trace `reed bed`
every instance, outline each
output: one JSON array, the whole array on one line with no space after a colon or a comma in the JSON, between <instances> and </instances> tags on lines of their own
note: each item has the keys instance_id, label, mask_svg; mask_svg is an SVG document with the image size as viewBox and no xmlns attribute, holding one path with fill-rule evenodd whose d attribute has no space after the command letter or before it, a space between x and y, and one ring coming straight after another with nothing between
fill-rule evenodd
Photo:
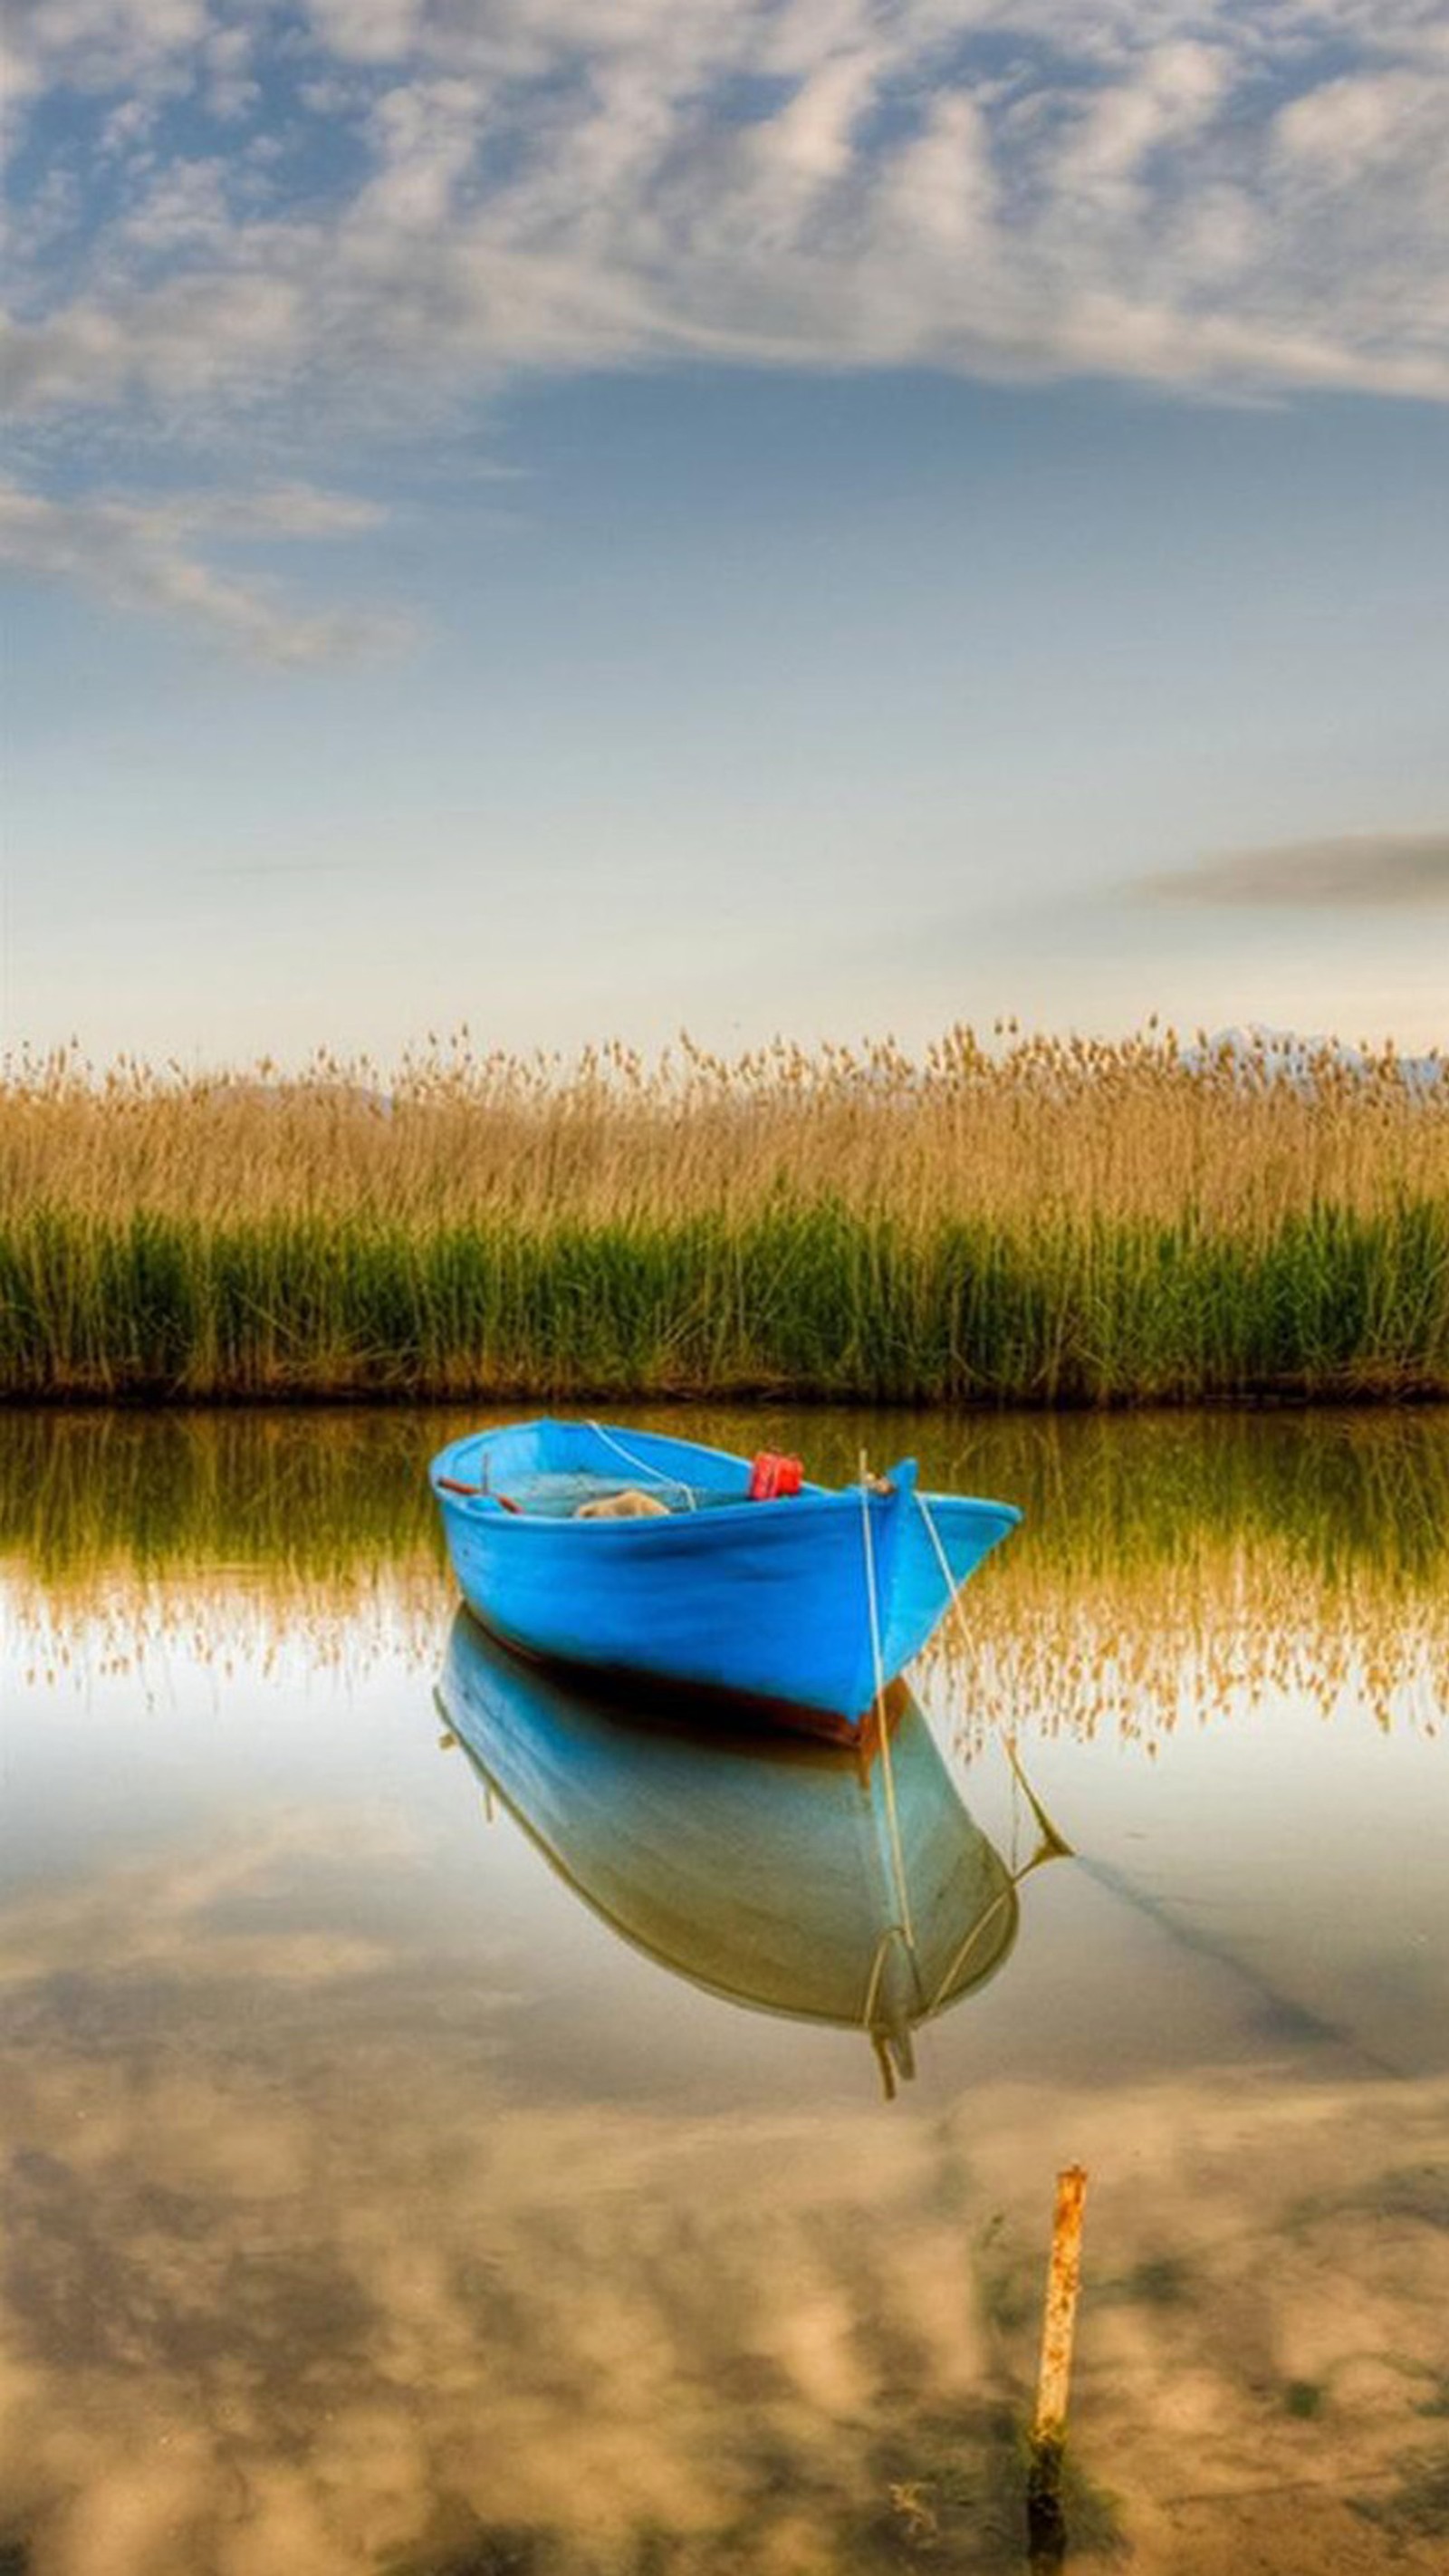
<instances>
[{"instance_id":1,"label":"reed bed","mask_svg":"<svg viewBox=\"0 0 1449 2576\"><path fill-rule=\"evenodd\" d=\"M1151 1027L1117 1044L955 1030L914 1060L893 1043L807 1052L783 1041L727 1061L685 1042L649 1064L623 1046L526 1059L474 1052L465 1035L384 1073L366 1059L200 1077L125 1060L100 1072L74 1053L10 1063L0 1083L0 1395L566 1397L766 1394L902 1402L1104 1404L1259 1395L1366 1397L1449 1393L1449 1081L1382 1052L1218 1046Z\"/></svg>"}]
</instances>

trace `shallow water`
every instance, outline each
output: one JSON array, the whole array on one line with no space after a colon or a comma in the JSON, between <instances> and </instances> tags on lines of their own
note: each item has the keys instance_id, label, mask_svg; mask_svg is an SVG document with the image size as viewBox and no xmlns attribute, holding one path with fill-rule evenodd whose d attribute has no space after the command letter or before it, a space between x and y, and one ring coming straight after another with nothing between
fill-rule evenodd
<instances>
[{"instance_id":1,"label":"shallow water","mask_svg":"<svg viewBox=\"0 0 1449 2576\"><path fill-rule=\"evenodd\" d=\"M700 1411L666 1423L737 1447L794 1447L825 1477L914 1449L929 1481L1022 1501L1028 1521L967 1591L968 1628L925 1659L891 1737L900 1863L876 1763L627 1722L496 1657L455 1614L420 1469L460 1419L424 1413L0 1417L4 2273L0 2288L0 2568L36 2576L503 2576L705 2576L1024 2564L1018 2430L1029 2404L1054 2171L1077 2158L1091 2171L1073 2415L1072 2558L1157 2571L1443 2569L1449 2547L1449 1428L1441 1415L983 1421Z\"/></svg>"}]
</instances>

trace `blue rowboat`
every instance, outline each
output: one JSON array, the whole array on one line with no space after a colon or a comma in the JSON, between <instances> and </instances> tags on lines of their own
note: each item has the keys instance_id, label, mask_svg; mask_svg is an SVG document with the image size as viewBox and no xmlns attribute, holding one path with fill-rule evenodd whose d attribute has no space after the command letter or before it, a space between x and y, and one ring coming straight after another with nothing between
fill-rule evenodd
<instances>
[{"instance_id":1,"label":"blue rowboat","mask_svg":"<svg viewBox=\"0 0 1449 2576\"><path fill-rule=\"evenodd\" d=\"M872 1483L832 1490L810 1482L780 1499L751 1500L752 1463L731 1453L654 1433L578 1421L541 1420L477 1433L452 1444L432 1462L431 1479L462 1594L485 1627L522 1653L627 1681L725 1692L818 1727L853 1730L870 1711L881 1689L920 1651L966 1578L1021 1517L1008 1503L919 1493L915 1462L905 1459ZM577 1517L580 1507L628 1492L647 1495L658 1508L652 1517Z\"/></svg>"},{"instance_id":2,"label":"blue rowboat","mask_svg":"<svg viewBox=\"0 0 1449 2576\"><path fill-rule=\"evenodd\" d=\"M864 2032L873 2046L887 2092L914 2072L914 2029L982 1987L1005 1964L1017 1936L1019 1879L967 1810L921 1711L902 1685L890 1694L887 1714L895 1828L878 1739L847 1748L711 1725L701 1734L691 1696L678 1693L634 1723L628 1703L604 1707L580 1682L521 1663L458 1611L437 1692L438 1709L473 1765L568 1888L631 1947L709 1995L764 2013ZM1028 1868L1063 1847L1042 1844Z\"/></svg>"}]
</instances>

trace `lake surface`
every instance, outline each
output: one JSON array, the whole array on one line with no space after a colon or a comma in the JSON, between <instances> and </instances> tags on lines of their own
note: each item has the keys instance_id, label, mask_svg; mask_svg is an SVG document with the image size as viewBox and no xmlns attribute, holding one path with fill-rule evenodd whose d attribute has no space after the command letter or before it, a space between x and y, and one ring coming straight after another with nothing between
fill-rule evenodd
<instances>
[{"instance_id":1,"label":"lake surface","mask_svg":"<svg viewBox=\"0 0 1449 2576\"><path fill-rule=\"evenodd\" d=\"M1024 2565L1020 2428L1029 2412L1055 2172L1076 2159L1091 2173L1072 2412L1071 2562L1156 2572L1444 2570L1449 2544L1449 1424L1440 1414L1003 1421L703 1410L649 1418L738 1448L795 1447L826 1478L914 1450L928 1481L1021 1501L1028 1520L964 1595L968 1622L922 1662L891 1739L903 1870L888 1835L882 1764L628 1720L500 1659L456 1613L421 1474L456 1413L0 1417L0 2018L1 2022L0 2561L5 2576L807 2576Z\"/></svg>"}]
</instances>

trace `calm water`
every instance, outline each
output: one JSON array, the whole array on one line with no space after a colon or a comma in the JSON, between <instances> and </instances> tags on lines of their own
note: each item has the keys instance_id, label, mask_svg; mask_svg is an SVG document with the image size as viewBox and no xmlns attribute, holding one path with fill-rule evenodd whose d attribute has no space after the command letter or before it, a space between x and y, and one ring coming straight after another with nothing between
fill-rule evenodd
<instances>
[{"instance_id":1,"label":"calm water","mask_svg":"<svg viewBox=\"0 0 1449 2576\"><path fill-rule=\"evenodd\" d=\"M1449 1437L1439 1416L955 1424L825 1413L692 1417L734 1447L795 1446L827 1477L914 1448L928 1479L1021 1500L1029 1521L966 1594L972 1639L926 1659L892 1741L905 1881L892 1862L880 1764L633 1725L504 1662L456 1619L420 1473L453 1415L0 1418L3 2280L0 2284L0 2568L9 2576L787 2576L1024 2564L1017 2429L1029 2404L1054 2171L1076 2158L1091 2170L1074 2408L1073 2560L1159 2571L1438 2569L1449 2563Z\"/></svg>"}]
</instances>

